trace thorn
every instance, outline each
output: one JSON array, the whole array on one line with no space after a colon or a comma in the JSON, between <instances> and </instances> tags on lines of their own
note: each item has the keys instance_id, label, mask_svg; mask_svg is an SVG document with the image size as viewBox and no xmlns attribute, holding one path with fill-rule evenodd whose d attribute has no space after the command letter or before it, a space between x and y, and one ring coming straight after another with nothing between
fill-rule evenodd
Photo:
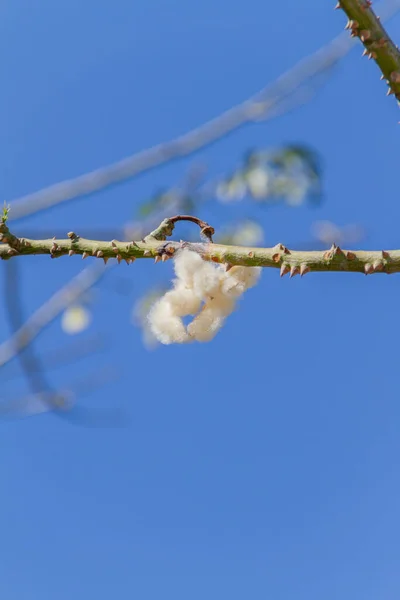
<instances>
[{"instance_id":1,"label":"thorn","mask_svg":"<svg viewBox=\"0 0 400 600\"><path fill-rule=\"evenodd\" d=\"M78 236L75 234L76 233L72 231L67 233L68 238L73 239L74 239Z\"/></svg>"},{"instance_id":2,"label":"thorn","mask_svg":"<svg viewBox=\"0 0 400 600\"><path fill-rule=\"evenodd\" d=\"M377 55L375 51L374 53L372 50L368 56L368 60L375 59L377 59Z\"/></svg>"},{"instance_id":3,"label":"thorn","mask_svg":"<svg viewBox=\"0 0 400 600\"><path fill-rule=\"evenodd\" d=\"M58 246L57 245L53 240L52 248L51 246L51 251L52 253L56 251L57 251Z\"/></svg>"},{"instance_id":4,"label":"thorn","mask_svg":"<svg viewBox=\"0 0 400 600\"><path fill-rule=\"evenodd\" d=\"M96 246L92 251L92 255L95 256L97 253L98 249Z\"/></svg>"},{"instance_id":5,"label":"thorn","mask_svg":"<svg viewBox=\"0 0 400 600\"><path fill-rule=\"evenodd\" d=\"M106 265L109 259L109 257L103 257L104 264Z\"/></svg>"},{"instance_id":6,"label":"thorn","mask_svg":"<svg viewBox=\"0 0 400 600\"><path fill-rule=\"evenodd\" d=\"M76 252L72 249L70 250L69 251L69 256L71 256L75 254Z\"/></svg>"},{"instance_id":7,"label":"thorn","mask_svg":"<svg viewBox=\"0 0 400 600\"><path fill-rule=\"evenodd\" d=\"M130 247L137 247L138 249L138 244L134 241L131 241L130 243Z\"/></svg>"},{"instance_id":8,"label":"thorn","mask_svg":"<svg viewBox=\"0 0 400 600\"><path fill-rule=\"evenodd\" d=\"M226 263L225 266L225 271L228 272L233 266L232 264L228 263Z\"/></svg>"},{"instance_id":9,"label":"thorn","mask_svg":"<svg viewBox=\"0 0 400 600\"><path fill-rule=\"evenodd\" d=\"M151 251L149 250L145 250L143 254L144 256L148 256L147 257L152 255Z\"/></svg>"},{"instance_id":10,"label":"thorn","mask_svg":"<svg viewBox=\"0 0 400 600\"><path fill-rule=\"evenodd\" d=\"M158 263L161 259L162 258L158 255L156 255L154 261L155 259L155 263Z\"/></svg>"},{"instance_id":11,"label":"thorn","mask_svg":"<svg viewBox=\"0 0 400 600\"><path fill-rule=\"evenodd\" d=\"M132 264L136 259L136 257L131 257L130 260Z\"/></svg>"},{"instance_id":12,"label":"thorn","mask_svg":"<svg viewBox=\"0 0 400 600\"><path fill-rule=\"evenodd\" d=\"M300 267L300 276L302 277L309 272L310 272L311 269L310 268L307 264L303 263Z\"/></svg>"},{"instance_id":13,"label":"thorn","mask_svg":"<svg viewBox=\"0 0 400 600\"><path fill-rule=\"evenodd\" d=\"M116 258L117 258L118 264L120 264L122 260L122 257L119 253Z\"/></svg>"},{"instance_id":14,"label":"thorn","mask_svg":"<svg viewBox=\"0 0 400 600\"><path fill-rule=\"evenodd\" d=\"M362 57L369 55L369 51L366 49L364 49L362 55Z\"/></svg>"},{"instance_id":15,"label":"thorn","mask_svg":"<svg viewBox=\"0 0 400 600\"><path fill-rule=\"evenodd\" d=\"M248 254L249 257L252 258L254 257L254 252L252 251L251 250Z\"/></svg>"},{"instance_id":16,"label":"thorn","mask_svg":"<svg viewBox=\"0 0 400 600\"><path fill-rule=\"evenodd\" d=\"M103 257L103 253L104 255L103 251L99 250L98 250L96 254L97 257L99 258Z\"/></svg>"},{"instance_id":17,"label":"thorn","mask_svg":"<svg viewBox=\"0 0 400 600\"><path fill-rule=\"evenodd\" d=\"M89 253L85 251L84 253L83 251L82 258L82 259L86 259L89 255Z\"/></svg>"},{"instance_id":18,"label":"thorn","mask_svg":"<svg viewBox=\"0 0 400 600\"><path fill-rule=\"evenodd\" d=\"M293 265L290 270L290 278L294 277L295 276L300 273L300 270L298 266Z\"/></svg>"},{"instance_id":19,"label":"thorn","mask_svg":"<svg viewBox=\"0 0 400 600\"><path fill-rule=\"evenodd\" d=\"M17 255L19 253L16 249L12 248L8 248L10 249L7 252L7 254L11 256L13 255Z\"/></svg>"},{"instance_id":20,"label":"thorn","mask_svg":"<svg viewBox=\"0 0 400 600\"><path fill-rule=\"evenodd\" d=\"M381 81L385 79L385 75L382 74L380 77L380 79Z\"/></svg>"},{"instance_id":21,"label":"thorn","mask_svg":"<svg viewBox=\"0 0 400 600\"><path fill-rule=\"evenodd\" d=\"M277 253L272 256L272 260L276 263L279 263L281 259L281 255L278 253Z\"/></svg>"},{"instance_id":22,"label":"thorn","mask_svg":"<svg viewBox=\"0 0 400 600\"><path fill-rule=\"evenodd\" d=\"M334 9L335 10L341 9L341 5L339 1L335 6Z\"/></svg>"},{"instance_id":23,"label":"thorn","mask_svg":"<svg viewBox=\"0 0 400 600\"><path fill-rule=\"evenodd\" d=\"M394 92L390 87L387 91L386 95L388 96L394 94Z\"/></svg>"},{"instance_id":24,"label":"thorn","mask_svg":"<svg viewBox=\"0 0 400 600\"><path fill-rule=\"evenodd\" d=\"M367 275L373 273L374 269L372 265L370 263L366 263L364 267L365 274Z\"/></svg>"},{"instance_id":25,"label":"thorn","mask_svg":"<svg viewBox=\"0 0 400 600\"><path fill-rule=\"evenodd\" d=\"M163 253L161 259L164 263L169 258L167 254Z\"/></svg>"},{"instance_id":26,"label":"thorn","mask_svg":"<svg viewBox=\"0 0 400 600\"><path fill-rule=\"evenodd\" d=\"M53 236L52 241L55 242L56 238L57 237Z\"/></svg>"},{"instance_id":27,"label":"thorn","mask_svg":"<svg viewBox=\"0 0 400 600\"><path fill-rule=\"evenodd\" d=\"M346 25L344 30L351 29L353 30L358 28L359 27L359 23L355 20L349 20Z\"/></svg>"},{"instance_id":28,"label":"thorn","mask_svg":"<svg viewBox=\"0 0 400 600\"><path fill-rule=\"evenodd\" d=\"M113 247L112 250L115 254L118 254L119 251L117 247Z\"/></svg>"},{"instance_id":29,"label":"thorn","mask_svg":"<svg viewBox=\"0 0 400 600\"><path fill-rule=\"evenodd\" d=\"M373 263L373 267L374 271L381 271L383 269L384 265L382 261L378 260Z\"/></svg>"},{"instance_id":30,"label":"thorn","mask_svg":"<svg viewBox=\"0 0 400 600\"><path fill-rule=\"evenodd\" d=\"M330 251L333 255L342 255L344 254L340 247L335 244L332 244Z\"/></svg>"},{"instance_id":31,"label":"thorn","mask_svg":"<svg viewBox=\"0 0 400 600\"><path fill-rule=\"evenodd\" d=\"M371 38L371 32L368 30L363 30L361 31L360 32L360 38L362 42L364 42Z\"/></svg>"},{"instance_id":32,"label":"thorn","mask_svg":"<svg viewBox=\"0 0 400 600\"><path fill-rule=\"evenodd\" d=\"M395 83L400 83L400 72L394 71L390 73L390 80Z\"/></svg>"},{"instance_id":33,"label":"thorn","mask_svg":"<svg viewBox=\"0 0 400 600\"><path fill-rule=\"evenodd\" d=\"M280 277L282 277L290 271L290 269L289 265L285 264L282 264L280 271Z\"/></svg>"},{"instance_id":34,"label":"thorn","mask_svg":"<svg viewBox=\"0 0 400 600\"><path fill-rule=\"evenodd\" d=\"M112 246L115 247L117 246L116 241L117 240L112 240L111 243Z\"/></svg>"},{"instance_id":35,"label":"thorn","mask_svg":"<svg viewBox=\"0 0 400 600\"><path fill-rule=\"evenodd\" d=\"M382 253L382 257L385 259L389 259L390 257L389 253L388 252L383 250Z\"/></svg>"},{"instance_id":36,"label":"thorn","mask_svg":"<svg viewBox=\"0 0 400 600\"><path fill-rule=\"evenodd\" d=\"M130 258L126 258L125 261L127 264L129 266L131 262Z\"/></svg>"},{"instance_id":37,"label":"thorn","mask_svg":"<svg viewBox=\"0 0 400 600\"><path fill-rule=\"evenodd\" d=\"M347 252L347 259L350 260L354 260L356 259L356 255L352 252Z\"/></svg>"}]
</instances>

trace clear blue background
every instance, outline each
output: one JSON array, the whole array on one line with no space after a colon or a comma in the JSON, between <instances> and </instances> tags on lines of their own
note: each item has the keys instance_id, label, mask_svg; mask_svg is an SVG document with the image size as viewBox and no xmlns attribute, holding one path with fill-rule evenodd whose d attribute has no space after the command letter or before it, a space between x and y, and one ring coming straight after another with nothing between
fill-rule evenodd
<instances>
[{"instance_id":1,"label":"clear blue background","mask_svg":"<svg viewBox=\"0 0 400 600\"><path fill-rule=\"evenodd\" d=\"M130 320L132 304L153 284L166 282L172 270L168 264L155 268L140 260L133 267L120 266L121 277L128 278L128 294L118 295L106 281L97 290L92 329L106 334L110 349L48 375L56 387L110 364L122 368L123 377L82 402L88 407L124 405L129 416L125 427L93 429L71 425L51 414L1 424L0 595L8 600L164 599L388 600L400 598L399 351L399 277L323 274L281 280L276 270L265 270L261 283L244 298L240 309L211 344L161 348L148 353ZM204 0L200 3L186 1L4 0L0 6L1 94L0 196L8 200L113 161L189 130L247 97L343 30L345 16L330 3ZM355 47L312 102L279 119L247 127L199 154L215 173L231 169L246 149L301 141L318 149L324 160L325 202L319 209L278 207L261 213L269 244L307 242L314 219L363 224L368 232L365 248L400 247L398 185L400 146L399 111L393 98L387 98L375 63L361 58L362 47ZM119 227L133 216L138 205L160 185L172 185L183 177L190 160L172 164L114 188L18 222L18 232ZM24 308L28 315L83 266L78 258L55 260L37 257L21 261ZM34 344L42 355L67 343L58 319ZM24 379L2 383L2 399L26 391ZM400 41L399 16L387 27L395 40ZM4 310L0 317L1 338L8 338L9 327ZM229 209L215 208L215 221L229 220Z\"/></svg>"}]
</instances>

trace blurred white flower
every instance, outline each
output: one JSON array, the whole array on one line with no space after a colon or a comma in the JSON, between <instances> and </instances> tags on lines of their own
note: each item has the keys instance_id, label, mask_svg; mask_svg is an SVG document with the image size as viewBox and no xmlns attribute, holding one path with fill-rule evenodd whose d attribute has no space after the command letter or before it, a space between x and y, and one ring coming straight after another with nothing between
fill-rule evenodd
<instances>
[{"instance_id":1,"label":"blurred white flower","mask_svg":"<svg viewBox=\"0 0 400 600\"><path fill-rule=\"evenodd\" d=\"M252 197L257 200L261 200L267 198L271 191L271 178L269 173L266 167L257 166L246 171L246 182Z\"/></svg>"},{"instance_id":2,"label":"blurred white flower","mask_svg":"<svg viewBox=\"0 0 400 600\"><path fill-rule=\"evenodd\" d=\"M238 201L242 200L245 196L247 191L247 187L241 175L235 175L229 179L222 181L217 184L216 191L216 195L219 200L223 202L227 202Z\"/></svg>"},{"instance_id":3,"label":"blurred white flower","mask_svg":"<svg viewBox=\"0 0 400 600\"><path fill-rule=\"evenodd\" d=\"M64 312L61 318L61 326L64 332L70 335L74 335L83 331L90 325L91 319L91 313L84 306L80 305L70 305Z\"/></svg>"},{"instance_id":4,"label":"blurred white flower","mask_svg":"<svg viewBox=\"0 0 400 600\"><path fill-rule=\"evenodd\" d=\"M327 220L325 221L316 221L312 227L312 231L315 238L322 243L329 246L334 243L339 244L345 244L343 243L353 244L358 242L362 239L364 232L360 226L356 225L348 225L340 227Z\"/></svg>"},{"instance_id":5,"label":"blurred white flower","mask_svg":"<svg viewBox=\"0 0 400 600\"><path fill-rule=\"evenodd\" d=\"M253 221L248 220L239 226L232 236L232 244L235 245L251 246L256 245L262 243L264 236L264 232L262 227L257 223Z\"/></svg>"}]
</instances>

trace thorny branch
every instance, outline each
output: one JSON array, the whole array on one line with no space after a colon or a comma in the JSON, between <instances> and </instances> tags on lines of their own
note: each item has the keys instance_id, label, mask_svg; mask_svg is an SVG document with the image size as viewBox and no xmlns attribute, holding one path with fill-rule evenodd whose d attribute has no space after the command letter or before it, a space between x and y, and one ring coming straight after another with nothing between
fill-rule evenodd
<instances>
[{"instance_id":1,"label":"thorny branch","mask_svg":"<svg viewBox=\"0 0 400 600\"><path fill-rule=\"evenodd\" d=\"M382 73L381 79L385 79L389 87L387 95L395 94L397 100L400 101L400 52L397 46L393 42L382 25L379 18L371 8L372 3L371 0L339 0L335 8L342 8L349 19L345 28L350 30L351 37L358 37L365 47L363 55L375 60Z\"/></svg>"},{"instance_id":2,"label":"thorny branch","mask_svg":"<svg viewBox=\"0 0 400 600\"><path fill-rule=\"evenodd\" d=\"M206 243L172 242L165 243L165 239L172 234L176 222L180 220L190 220L198 224L202 231L214 232L213 228L196 217L178 216L168 219L164 219L158 228L143 240L136 242L89 240L81 238L73 232L68 233L70 239L54 240L37 240L17 239L18 251L6 244L0 247L0 259L9 259L18 255L46 254L54 258L69 255L79 254L84 259L89 257L100 258L106 262L111 258L116 258L119 264L123 259L128 265L141 258L154 258L156 262L169 260L181 247L188 247L200 253L204 259L229 265L257 266L280 269L281 277L287 273L292 277L298 274L303 275L311 271L320 272L358 272L368 274L383 272L388 274L400 271L400 250L358 251L343 250L334 244L329 251L298 251L290 250L281 243L271 248L246 247ZM18 334L19 346L25 346L38 328L30 325L27 329ZM60 290L60 302L55 304L57 315L65 304L65 291ZM42 307L41 318L47 322L48 309ZM4 349L0 345L0 367L4 362ZM95 271L91 277L99 277L99 273ZM37 315L33 320L33 324L37 325ZM80 294L80 286L76 282Z\"/></svg>"},{"instance_id":3,"label":"thorny branch","mask_svg":"<svg viewBox=\"0 0 400 600\"><path fill-rule=\"evenodd\" d=\"M293 108L293 95L304 92L313 80L332 67L353 48L354 40L342 33L312 55L302 60L272 83L265 87L252 97L228 110L215 118L179 137L137 153L120 161L69 180L61 182L20 198L12 202L13 218L17 219L46 209L57 204L87 195L143 173L177 158L187 156L207 146L248 123L262 119L266 120ZM400 0L389 0L380 4L380 11L383 19L389 19L400 7ZM289 105L281 107L289 100Z\"/></svg>"}]
</instances>

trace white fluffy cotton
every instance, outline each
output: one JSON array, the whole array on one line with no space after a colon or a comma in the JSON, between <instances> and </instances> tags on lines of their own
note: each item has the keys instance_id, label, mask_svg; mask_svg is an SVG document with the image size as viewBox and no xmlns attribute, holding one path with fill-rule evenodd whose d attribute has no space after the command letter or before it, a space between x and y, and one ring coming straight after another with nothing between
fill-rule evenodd
<instances>
[{"instance_id":1,"label":"white fluffy cotton","mask_svg":"<svg viewBox=\"0 0 400 600\"><path fill-rule=\"evenodd\" d=\"M177 252L174 262L177 277L173 282L174 287L163 296L151 309L148 318L151 331L162 344L183 343L196 340L201 342L210 341L216 334L222 326L226 318L233 312L237 298L247 290L256 284L261 274L261 268L255 267L244 267L234 266L227 272L220 266L203 260L200 255L186 248ZM196 315L187 328L183 325L182 316Z\"/></svg>"},{"instance_id":2,"label":"white fluffy cotton","mask_svg":"<svg viewBox=\"0 0 400 600\"><path fill-rule=\"evenodd\" d=\"M190 336L195 340L202 342L210 341L216 334L222 326L227 316L232 313L235 307L235 303L233 299L229 298L221 293L220 293L205 304L202 310L188 326L187 330Z\"/></svg>"},{"instance_id":3,"label":"white fluffy cotton","mask_svg":"<svg viewBox=\"0 0 400 600\"><path fill-rule=\"evenodd\" d=\"M188 342L190 338L182 321L181 318L174 313L174 308L164 296L153 306L148 316L151 331L154 335L162 344L181 343Z\"/></svg>"},{"instance_id":4,"label":"white fluffy cotton","mask_svg":"<svg viewBox=\"0 0 400 600\"><path fill-rule=\"evenodd\" d=\"M226 277L222 285L222 289L224 294L234 297L238 297L244 293L248 289L255 286L261 275L261 267L251 267L233 266L228 272Z\"/></svg>"}]
</instances>

